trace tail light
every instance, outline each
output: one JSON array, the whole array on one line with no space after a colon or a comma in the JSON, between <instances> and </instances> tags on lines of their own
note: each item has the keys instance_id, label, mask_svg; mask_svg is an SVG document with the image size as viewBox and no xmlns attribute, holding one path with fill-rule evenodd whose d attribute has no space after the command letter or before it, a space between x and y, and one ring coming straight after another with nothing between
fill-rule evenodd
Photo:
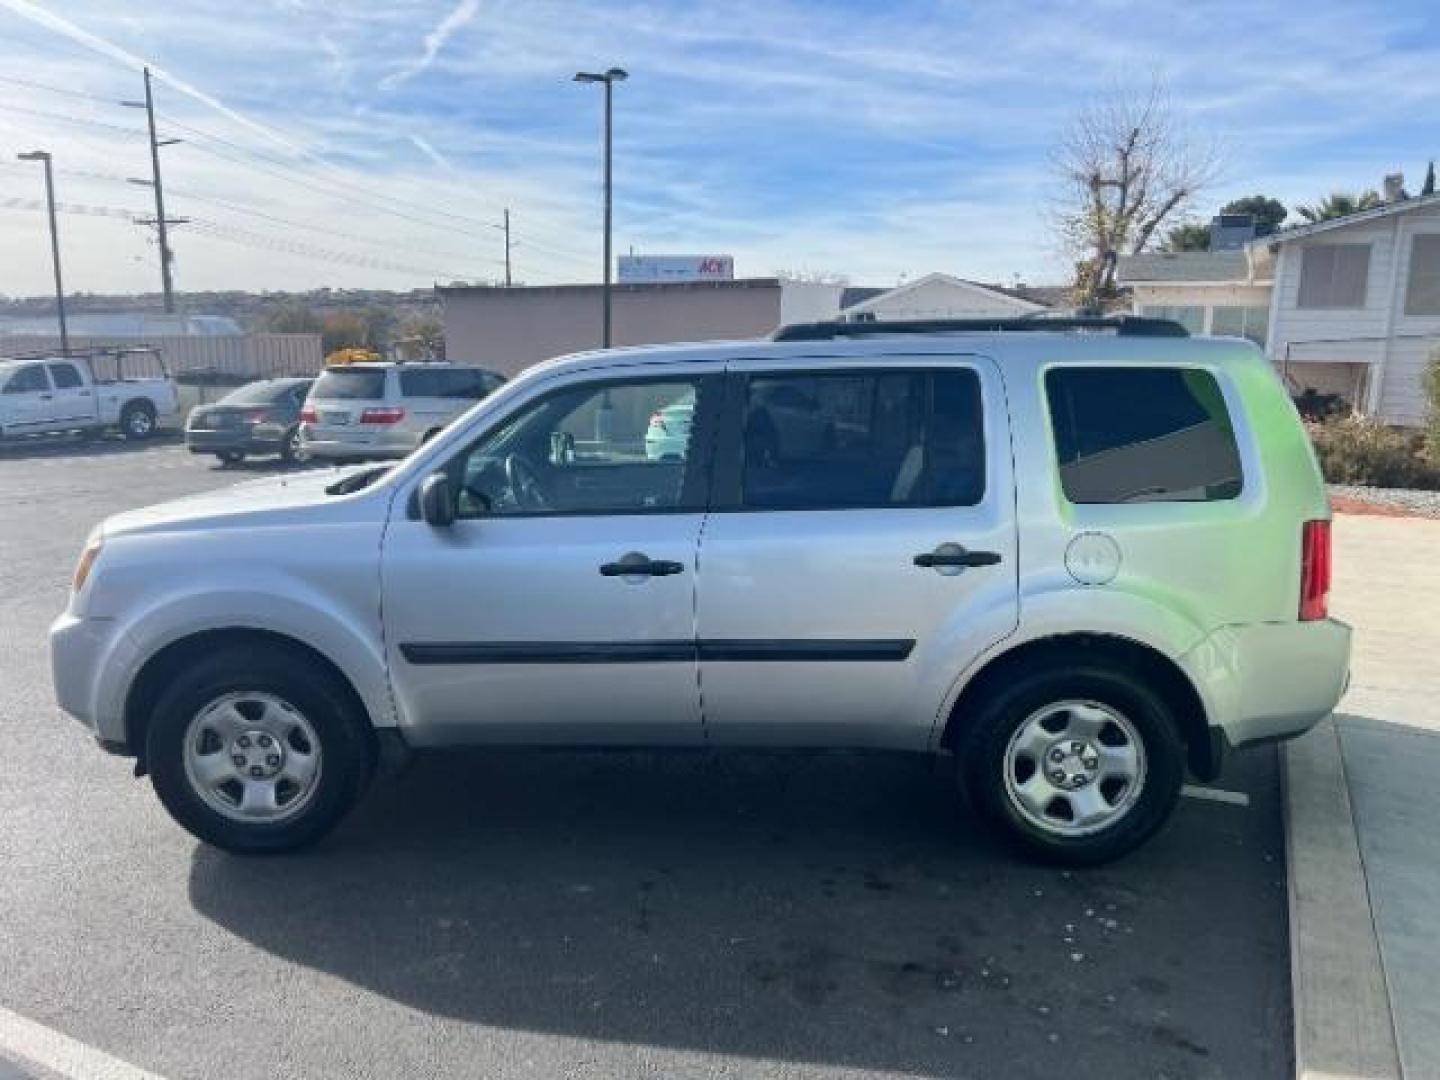
<instances>
[{"instance_id":1,"label":"tail light","mask_svg":"<svg viewBox=\"0 0 1440 1080\"><path fill-rule=\"evenodd\" d=\"M363 409L360 418L360 423L380 424L384 425L397 423L405 417L405 409L398 407L377 407Z\"/></svg>"},{"instance_id":2,"label":"tail light","mask_svg":"<svg viewBox=\"0 0 1440 1080\"><path fill-rule=\"evenodd\" d=\"M299 418L302 423L316 424L318 421L316 410L310 406L304 406L301 411Z\"/></svg>"},{"instance_id":3,"label":"tail light","mask_svg":"<svg viewBox=\"0 0 1440 1080\"><path fill-rule=\"evenodd\" d=\"M1302 523L1302 539L1299 620L1310 621L1324 619L1327 615L1327 599L1331 581L1331 523L1327 520L1313 520Z\"/></svg>"}]
</instances>

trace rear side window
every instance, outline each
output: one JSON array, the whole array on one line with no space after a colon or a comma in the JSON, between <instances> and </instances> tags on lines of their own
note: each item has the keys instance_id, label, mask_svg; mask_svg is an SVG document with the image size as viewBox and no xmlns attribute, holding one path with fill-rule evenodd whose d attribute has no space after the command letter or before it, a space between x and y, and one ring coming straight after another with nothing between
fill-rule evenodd
<instances>
[{"instance_id":1,"label":"rear side window","mask_svg":"<svg viewBox=\"0 0 1440 1080\"><path fill-rule=\"evenodd\" d=\"M1214 501L1236 498L1242 487L1241 465L1230 418L1216 379L1206 371L1176 368L1068 368L1048 371L1045 384L1064 494L1071 503L1106 504L1162 501Z\"/></svg>"},{"instance_id":2,"label":"rear side window","mask_svg":"<svg viewBox=\"0 0 1440 1080\"><path fill-rule=\"evenodd\" d=\"M76 367L72 364L49 364L51 377L57 389L69 389L78 388L83 385L83 381Z\"/></svg>"},{"instance_id":3,"label":"rear side window","mask_svg":"<svg viewBox=\"0 0 1440 1080\"><path fill-rule=\"evenodd\" d=\"M4 393L18 393L48 390L50 388L43 365L35 364L21 368L9 379L4 388Z\"/></svg>"},{"instance_id":4,"label":"rear side window","mask_svg":"<svg viewBox=\"0 0 1440 1080\"><path fill-rule=\"evenodd\" d=\"M745 508L780 510L975 505L984 495L985 451L979 379L971 369L758 375L749 378L743 418L741 502Z\"/></svg>"},{"instance_id":5,"label":"rear side window","mask_svg":"<svg viewBox=\"0 0 1440 1080\"><path fill-rule=\"evenodd\" d=\"M400 374L401 395L410 397L452 398L456 399L477 400L487 395L493 387L492 382L494 376L475 368L456 367L452 368L423 368L401 369Z\"/></svg>"},{"instance_id":6,"label":"rear side window","mask_svg":"<svg viewBox=\"0 0 1440 1080\"><path fill-rule=\"evenodd\" d=\"M310 395L314 400L340 400L383 399L385 395L385 369L373 369L336 367L326 369L316 381Z\"/></svg>"}]
</instances>

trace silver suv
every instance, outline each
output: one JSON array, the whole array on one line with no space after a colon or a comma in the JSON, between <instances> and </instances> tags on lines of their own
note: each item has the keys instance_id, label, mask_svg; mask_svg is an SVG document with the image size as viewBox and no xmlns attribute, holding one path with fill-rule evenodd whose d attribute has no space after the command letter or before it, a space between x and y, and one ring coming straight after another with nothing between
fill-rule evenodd
<instances>
[{"instance_id":1,"label":"silver suv","mask_svg":"<svg viewBox=\"0 0 1440 1080\"><path fill-rule=\"evenodd\" d=\"M326 368L311 388L300 418L298 448L303 457L339 461L403 457L442 429L449 422L504 383L504 376L475 367L431 361L427 363L364 363Z\"/></svg>"},{"instance_id":2,"label":"silver suv","mask_svg":"<svg viewBox=\"0 0 1440 1080\"><path fill-rule=\"evenodd\" d=\"M1313 452L1277 374L1249 342L1186 338L1175 324L1129 320L984 327L826 324L782 330L773 341L613 350L554 361L529 370L396 466L260 482L110 518L80 556L72 599L50 634L58 700L112 751L137 757L172 816L204 841L243 852L291 849L324 835L361 795L384 739L419 748L488 745L885 748L947 758L978 813L1030 856L1079 865L1114 858L1152 836L1173 810L1184 774L1213 779L1232 749L1300 734L1332 710L1346 685L1350 629L1327 616L1330 511ZM684 433L656 454L652 417L679 408Z\"/></svg>"}]
</instances>

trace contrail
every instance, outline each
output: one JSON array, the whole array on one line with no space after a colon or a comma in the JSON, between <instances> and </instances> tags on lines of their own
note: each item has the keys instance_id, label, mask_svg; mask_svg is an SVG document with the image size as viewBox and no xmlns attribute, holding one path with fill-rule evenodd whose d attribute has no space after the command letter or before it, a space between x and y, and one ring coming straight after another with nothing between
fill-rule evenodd
<instances>
[{"instance_id":1,"label":"contrail","mask_svg":"<svg viewBox=\"0 0 1440 1080\"><path fill-rule=\"evenodd\" d=\"M0 7L86 47L123 65L138 70L148 65L154 77L170 87L200 102L253 133L293 152L308 156L308 152L304 146L234 110L213 96L121 47L90 32L28 0L0 0Z\"/></svg>"}]
</instances>

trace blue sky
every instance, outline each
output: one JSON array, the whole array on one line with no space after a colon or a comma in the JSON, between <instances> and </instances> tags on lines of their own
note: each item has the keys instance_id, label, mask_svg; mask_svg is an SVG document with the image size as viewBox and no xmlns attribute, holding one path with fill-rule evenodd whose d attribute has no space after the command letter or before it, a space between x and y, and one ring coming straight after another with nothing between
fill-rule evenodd
<instances>
[{"instance_id":1,"label":"blue sky","mask_svg":"<svg viewBox=\"0 0 1440 1080\"><path fill-rule=\"evenodd\" d=\"M166 5L75 0L0 0L0 294L43 293L51 286L37 166L14 162L14 152L42 145L55 153L60 202L89 210L61 217L69 289L135 292L155 288L154 241L125 215L148 212L149 191L124 180L149 175L140 114L112 103L140 95L139 65L155 67L162 131L187 140L164 151L169 213L193 218L174 237L179 288L401 287L500 275L502 210L513 213L517 277L533 284L596 279L599 267L599 90L570 82L573 71L622 65L632 76L616 93L616 241L619 251L734 253L738 274L830 273L871 285L938 270L985 281L1062 281L1067 264L1047 217L1057 193L1051 151L1074 111L1097 95L1162 79L1189 129L1221 150L1222 177L1194 209L1202 217L1227 198L1262 190L1294 205L1338 188L1378 187L1382 173L1404 170L1414 190L1429 157L1440 155L1440 28L1433 4L1179 2L1002 3L727 0L680 2L529 0L393 0L380 4L326 0L182 0Z\"/></svg>"}]
</instances>

